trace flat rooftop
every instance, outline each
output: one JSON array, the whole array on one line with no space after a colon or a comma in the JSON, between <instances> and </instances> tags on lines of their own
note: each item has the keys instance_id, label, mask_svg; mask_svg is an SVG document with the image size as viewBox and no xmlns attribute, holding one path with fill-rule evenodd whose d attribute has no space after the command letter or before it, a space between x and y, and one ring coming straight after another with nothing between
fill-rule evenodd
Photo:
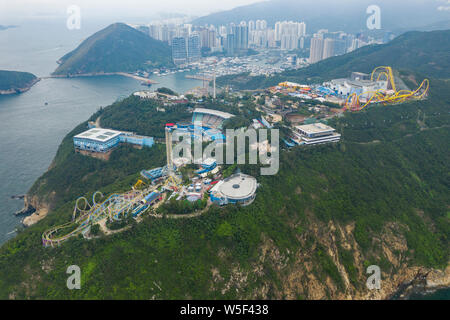
<instances>
[{"instance_id":1,"label":"flat rooftop","mask_svg":"<svg viewBox=\"0 0 450 320\"><path fill-rule=\"evenodd\" d=\"M319 123L310 124L297 126L295 128L302 131L306 132L308 134L315 134L322 133L333 132L336 130L335 129L329 126L319 122Z\"/></svg>"},{"instance_id":2,"label":"flat rooftop","mask_svg":"<svg viewBox=\"0 0 450 320\"><path fill-rule=\"evenodd\" d=\"M254 177L240 173L231 176L223 181L223 183L218 187L218 191L223 195L228 198L237 200L241 199L245 199L255 194L257 187L257 181Z\"/></svg>"},{"instance_id":3,"label":"flat rooftop","mask_svg":"<svg viewBox=\"0 0 450 320\"><path fill-rule=\"evenodd\" d=\"M377 81L365 80L354 80L345 78L342 78L338 79L334 79L329 82L335 85L349 85L355 87L373 86L374 85L378 83ZM381 79L380 82L382 81Z\"/></svg>"},{"instance_id":4,"label":"flat rooftop","mask_svg":"<svg viewBox=\"0 0 450 320\"><path fill-rule=\"evenodd\" d=\"M209 109L203 108L195 108L194 111L194 113L198 113L205 114L214 115L221 118L226 119L230 119L228 118L234 117L234 115L229 113L216 110Z\"/></svg>"},{"instance_id":5,"label":"flat rooftop","mask_svg":"<svg viewBox=\"0 0 450 320\"><path fill-rule=\"evenodd\" d=\"M99 142L106 142L123 134L119 131L108 129L97 128L93 128L91 129L86 131L82 133L75 136L74 138L81 139L87 139Z\"/></svg>"}]
</instances>

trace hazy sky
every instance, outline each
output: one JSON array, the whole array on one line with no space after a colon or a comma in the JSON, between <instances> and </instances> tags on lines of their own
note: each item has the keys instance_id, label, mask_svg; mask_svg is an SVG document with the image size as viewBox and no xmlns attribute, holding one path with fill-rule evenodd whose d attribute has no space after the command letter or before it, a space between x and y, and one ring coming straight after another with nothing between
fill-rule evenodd
<instances>
[{"instance_id":1,"label":"hazy sky","mask_svg":"<svg viewBox=\"0 0 450 320\"><path fill-rule=\"evenodd\" d=\"M161 13L175 13L184 14L192 16L201 16L212 12L226 10L239 6L269 0L0 0L0 24L20 24L32 19L58 18L67 18L67 8L72 5L77 5L81 10L81 15L82 21L88 23L96 21L110 22L114 22L118 21L130 23L147 23L161 17ZM450 12L450 0L416 0L419 1L428 1L435 4L439 3L439 10ZM341 2L343 6L355 0L333 0ZM408 2L408 0L391 0L395 2L399 1ZM308 0L312 3L316 2L313 0Z\"/></svg>"},{"instance_id":2,"label":"hazy sky","mask_svg":"<svg viewBox=\"0 0 450 320\"><path fill-rule=\"evenodd\" d=\"M230 9L237 6L260 2L265 0L0 0L0 24L4 23L8 21L20 20L28 18L51 17L62 16L66 14L67 7L71 5L78 5L81 9L82 14L89 17L99 16L108 17L134 17L151 16L155 14L163 12L178 13L183 13L191 15L204 15L216 11Z\"/></svg>"}]
</instances>

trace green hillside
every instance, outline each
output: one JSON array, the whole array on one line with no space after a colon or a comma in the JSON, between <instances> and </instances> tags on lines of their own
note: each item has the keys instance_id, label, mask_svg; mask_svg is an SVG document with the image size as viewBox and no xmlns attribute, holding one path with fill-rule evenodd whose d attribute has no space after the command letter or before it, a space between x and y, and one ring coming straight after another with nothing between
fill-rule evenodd
<instances>
[{"instance_id":1,"label":"green hillside","mask_svg":"<svg viewBox=\"0 0 450 320\"><path fill-rule=\"evenodd\" d=\"M344 55L330 58L301 69L283 72L272 77L259 76L254 78L244 74L224 77L218 79L218 85L231 85L237 89L250 89L263 88L275 85L282 81L287 81L314 83L318 83L341 77L348 77L351 71L357 71L370 73L376 66L390 66L397 70L412 70L427 77L440 78L448 78L450 67L450 30L443 31L421 32L408 32L383 45L373 45L364 47Z\"/></svg>"},{"instance_id":2,"label":"green hillside","mask_svg":"<svg viewBox=\"0 0 450 320\"><path fill-rule=\"evenodd\" d=\"M366 266L375 264L381 267L383 282L393 290L413 273L412 267L444 269L448 265L450 254L450 218L449 214L450 160L450 83L448 79L448 32L408 33L386 45L369 47L273 78L252 78L249 86L262 87L284 80L313 82L347 75L352 71L368 72L375 66L388 65L401 70L400 75L406 83L419 83L424 75L431 78L428 99L389 106L376 105L357 113L348 113L329 121L343 136L337 145L301 146L280 152L280 172L273 176L260 176L259 167L254 165L224 166L225 174L238 169L256 177L260 186L254 203L247 207L229 206L220 208L213 205L198 218L146 217L123 232L90 240L73 238L57 248L44 248L41 243L41 234L50 227L64 223L71 219L75 198L85 195L89 198L99 189L104 195L128 190L139 176L139 171L162 165L165 160L164 145L139 150L128 146L120 146L107 162L83 156L74 152L72 137L86 128L86 123L81 124L64 139L48 172L37 180L28 195L50 206L51 211L45 219L23 231L0 248L0 299L304 299L333 299L368 298ZM157 112L158 102L132 96L96 112L89 120L100 118L102 126L162 137L164 123L189 119L188 105L165 107L166 112ZM203 107L228 111L244 122L257 116L255 99L248 93L241 98L228 97L224 92L215 103L207 99ZM66 267L74 264L80 266L82 273L82 290L66 290ZM246 75L227 80L238 84Z\"/></svg>"},{"instance_id":3,"label":"green hillside","mask_svg":"<svg viewBox=\"0 0 450 320\"><path fill-rule=\"evenodd\" d=\"M35 83L37 77L30 73L26 72L8 71L4 70L0 70L0 90L18 90L25 89Z\"/></svg>"},{"instance_id":4,"label":"green hillside","mask_svg":"<svg viewBox=\"0 0 450 320\"><path fill-rule=\"evenodd\" d=\"M146 218L126 232L89 241L75 238L58 248L43 248L40 241L41 233L49 227L68 221L72 213L75 196L90 195L98 189L107 194L128 189L138 176L132 172L163 163L163 147L139 150L123 147L113 153L112 161L105 162L76 155L73 150L70 137L85 127L81 125L63 141L52 169L40 181L51 186L46 192L71 190L45 220L23 232L0 248L0 298L46 298L141 299L294 298L310 298L317 294L310 285L311 277L325 283L323 298L339 298L345 292L354 296L365 291L365 267L371 264L381 265L384 280L412 265L445 267L449 257L450 222L448 216L449 160L450 119L448 113L450 102L450 83L433 79L431 86L431 95L428 100L389 107L374 107L358 114L347 114L333 123L344 136L340 144L312 147L299 147L281 153L281 170L276 176L260 176L256 166L240 166L242 171L256 176L261 184L256 200L251 206L242 208L231 206L220 208L213 207L201 217L192 219L170 219ZM80 265L82 272L82 290L67 290L65 269L72 264ZM128 122L138 121L140 113L128 113ZM349 280L348 285L336 263L344 268ZM59 181L45 180L59 171ZM109 123L121 126L120 117ZM406 248L394 246L405 242ZM354 231L341 233L343 228ZM101 111L107 113L116 106ZM386 255L386 247L393 255Z\"/></svg>"},{"instance_id":5,"label":"green hillside","mask_svg":"<svg viewBox=\"0 0 450 320\"><path fill-rule=\"evenodd\" d=\"M59 62L60 64L53 74L58 75L71 75L95 73L122 72L133 72L139 70L157 67L171 66L171 51L168 45L160 41L156 40L133 28L123 23L115 23L89 37L85 40L74 50L62 57Z\"/></svg>"}]
</instances>

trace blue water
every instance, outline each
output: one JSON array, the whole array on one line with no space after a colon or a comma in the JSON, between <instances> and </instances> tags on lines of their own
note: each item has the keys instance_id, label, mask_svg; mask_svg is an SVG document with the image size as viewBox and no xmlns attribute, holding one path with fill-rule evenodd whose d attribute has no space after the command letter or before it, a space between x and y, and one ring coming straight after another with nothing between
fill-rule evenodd
<instances>
[{"instance_id":1,"label":"blue water","mask_svg":"<svg viewBox=\"0 0 450 320\"><path fill-rule=\"evenodd\" d=\"M415 294L410 296L408 300L450 300L450 288L446 288L446 289L437 290L436 292L429 294L424 295L420 294Z\"/></svg>"},{"instance_id":2,"label":"blue water","mask_svg":"<svg viewBox=\"0 0 450 320\"><path fill-rule=\"evenodd\" d=\"M63 137L77 125L87 119L101 106L107 106L119 98L127 96L133 92L145 88L136 80L119 76L67 79L45 79L39 82L27 92L18 95L0 96L0 244L14 236L14 231L21 219L12 214L23 207L23 201L10 199L12 195L25 194L36 179L46 171L52 160ZM0 31L0 69L24 71L29 71L40 77L47 76L57 67L56 61L66 53L73 49L85 38L106 25L96 22L91 24L84 22L81 30L70 31L65 28L65 21L25 22L17 28ZM184 92L194 87L202 85L200 81L185 78L183 73L154 78L160 83L151 88L164 86L169 87L178 92Z\"/></svg>"}]
</instances>

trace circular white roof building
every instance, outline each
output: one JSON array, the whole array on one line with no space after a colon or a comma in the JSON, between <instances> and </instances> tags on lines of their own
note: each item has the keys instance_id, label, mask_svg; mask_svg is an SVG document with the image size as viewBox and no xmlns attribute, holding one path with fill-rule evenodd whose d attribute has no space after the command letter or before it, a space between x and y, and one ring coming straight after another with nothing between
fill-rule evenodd
<instances>
[{"instance_id":1,"label":"circular white roof building","mask_svg":"<svg viewBox=\"0 0 450 320\"><path fill-rule=\"evenodd\" d=\"M217 184L216 188L212 193L211 199L222 204L234 203L238 203L242 205L248 205L252 203L255 198L257 186L258 186L257 181L254 177L240 173L231 176Z\"/></svg>"}]
</instances>

